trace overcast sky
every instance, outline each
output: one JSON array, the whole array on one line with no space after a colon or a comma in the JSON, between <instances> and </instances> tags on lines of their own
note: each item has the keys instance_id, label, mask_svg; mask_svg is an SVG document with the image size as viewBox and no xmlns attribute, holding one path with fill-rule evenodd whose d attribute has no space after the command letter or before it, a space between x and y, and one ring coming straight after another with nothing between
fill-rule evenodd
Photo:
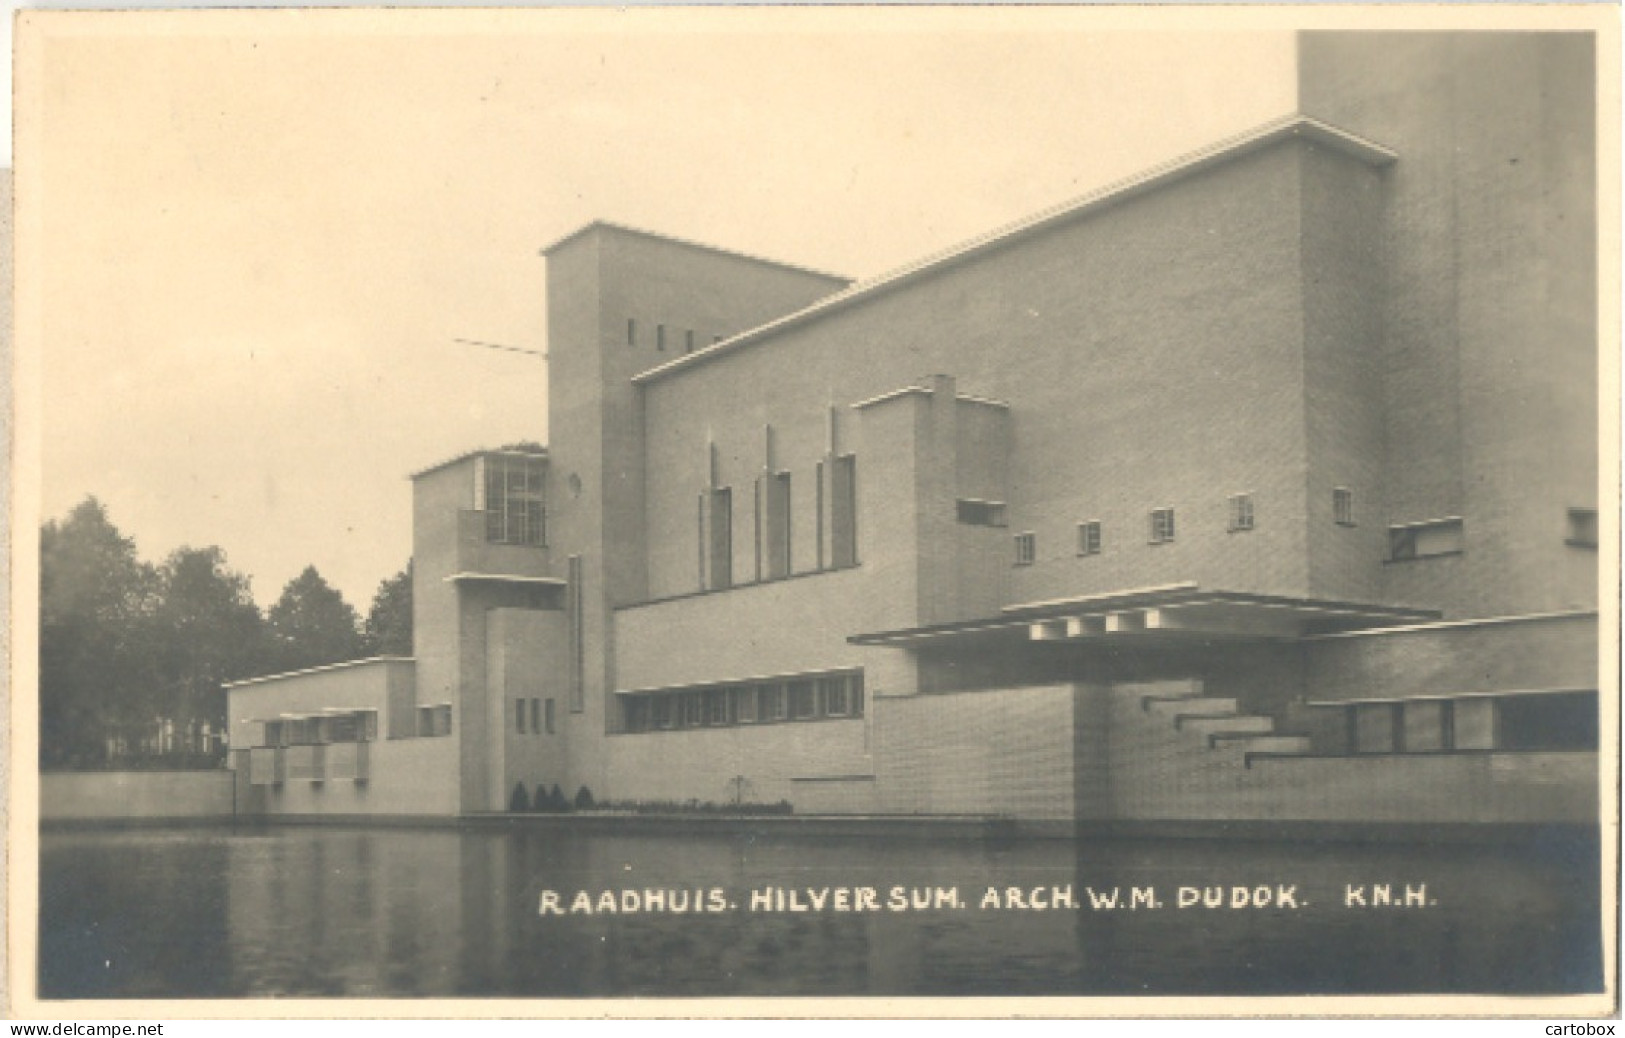
<instances>
[{"instance_id":1,"label":"overcast sky","mask_svg":"<svg viewBox=\"0 0 1625 1038\"><path fill-rule=\"evenodd\" d=\"M54 518L91 493L152 560L183 544L220 544L266 606L305 564L314 564L360 609L410 554L410 471L469 448L546 437L545 362L454 344L456 337L545 349L542 245L597 216L863 278L1293 109L1292 37L1285 33L1160 35L1091 30L1085 13L957 11L949 18L904 9L885 12L538 12L366 15L342 12L131 13L53 25L28 102L41 132L20 138L22 161L39 149L43 514Z\"/></svg>"}]
</instances>

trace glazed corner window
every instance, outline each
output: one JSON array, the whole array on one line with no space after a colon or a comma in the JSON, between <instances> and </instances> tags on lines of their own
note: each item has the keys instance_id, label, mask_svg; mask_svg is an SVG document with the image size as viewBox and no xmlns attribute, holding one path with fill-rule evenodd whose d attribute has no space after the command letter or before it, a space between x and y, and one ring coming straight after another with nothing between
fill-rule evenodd
<instances>
[{"instance_id":1,"label":"glazed corner window","mask_svg":"<svg viewBox=\"0 0 1625 1038\"><path fill-rule=\"evenodd\" d=\"M1078 524L1078 542L1077 553L1081 556L1099 554L1101 550L1101 522L1097 520L1083 522Z\"/></svg>"},{"instance_id":2,"label":"glazed corner window","mask_svg":"<svg viewBox=\"0 0 1625 1038\"><path fill-rule=\"evenodd\" d=\"M1157 544L1171 542L1175 537L1175 516L1173 508L1161 508L1150 511L1150 543Z\"/></svg>"},{"instance_id":3,"label":"glazed corner window","mask_svg":"<svg viewBox=\"0 0 1625 1038\"><path fill-rule=\"evenodd\" d=\"M1334 521L1337 525L1348 526L1355 526L1352 489L1345 487L1335 487L1333 491L1333 503Z\"/></svg>"},{"instance_id":4,"label":"glazed corner window","mask_svg":"<svg viewBox=\"0 0 1625 1038\"><path fill-rule=\"evenodd\" d=\"M487 540L494 543L546 546L545 511L543 501L543 482L546 462L541 458L506 455L492 455L481 459L481 472L477 478L480 498L476 506L485 513Z\"/></svg>"},{"instance_id":5,"label":"glazed corner window","mask_svg":"<svg viewBox=\"0 0 1625 1038\"><path fill-rule=\"evenodd\" d=\"M1598 523L1598 511L1593 508L1568 508L1568 532L1565 543L1571 546L1595 549L1599 544Z\"/></svg>"},{"instance_id":6,"label":"glazed corner window","mask_svg":"<svg viewBox=\"0 0 1625 1038\"><path fill-rule=\"evenodd\" d=\"M1005 513L1005 506L1003 502L964 498L956 501L956 517L959 524L993 527L1002 527L1006 526Z\"/></svg>"},{"instance_id":7,"label":"glazed corner window","mask_svg":"<svg viewBox=\"0 0 1625 1038\"><path fill-rule=\"evenodd\" d=\"M1229 524L1228 529L1232 532L1252 530L1254 526L1253 502L1250 494L1238 494L1229 496Z\"/></svg>"},{"instance_id":8,"label":"glazed corner window","mask_svg":"<svg viewBox=\"0 0 1625 1038\"><path fill-rule=\"evenodd\" d=\"M1460 554L1464 549L1463 522L1459 517L1441 519L1389 527L1389 561L1399 562L1431 557Z\"/></svg>"},{"instance_id":9,"label":"glazed corner window","mask_svg":"<svg viewBox=\"0 0 1625 1038\"><path fill-rule=\"evenodd\" d=\"M1036 538L1033 532L1025 532L1014 536L1015 565L1020 566L1032 565L1036 555Z\"/></svg>"},{"instance_id":10,"label":"glazed corner window","mask_svg":"<svg viewBox=\"0 0 1625 1038\"><path fill-rule=\"evenodd\" d=\"M418 733L420 737L436 737L449 736L451 732L451 706L449 703L418 707Z\"/></svg>"}]
</instances>

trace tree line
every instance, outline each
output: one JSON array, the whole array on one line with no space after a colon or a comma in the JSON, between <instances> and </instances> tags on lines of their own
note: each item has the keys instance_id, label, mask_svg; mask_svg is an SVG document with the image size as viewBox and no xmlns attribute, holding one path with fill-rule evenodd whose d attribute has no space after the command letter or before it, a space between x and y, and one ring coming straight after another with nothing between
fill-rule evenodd
<instances>
[{"instance_id":1,"label":"tree line","mask_svg":"<svg viewBox=\"0 0 1625 1038\"><path fill-rule=\"evenodd\" d=\"M41 529L40 661L40 764L46 769L94 769L116 764L204 765L218 761L227 719L224 682L378 655L412 655L411 565L381 583L365 619L311 565L285 586L275 604L263 613L252 597L248 577L230 568L220 547L181 547L155 565L139 558L134 541L113 526L102 503L90 496L60 521L48 520Z\"/></svg>"}]
</instances>

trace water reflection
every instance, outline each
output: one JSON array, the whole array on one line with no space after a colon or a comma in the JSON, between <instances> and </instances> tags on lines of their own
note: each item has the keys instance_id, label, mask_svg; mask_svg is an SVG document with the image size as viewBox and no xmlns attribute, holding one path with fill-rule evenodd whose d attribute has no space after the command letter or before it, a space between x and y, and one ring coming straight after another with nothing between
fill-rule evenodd
<instances>
[{"instance_id":1,"label":"water reflection","mask_svg":"<svg viewBox=\"0 0 1625 1038\"><path fill-rule=\"evenodd\" d=\"M1601 990L1598 847L1595 837L1545 841L1538 847L1305 844L1214 841L1021 842L1012 844L836 839L587 835L555 828L431 830L290 827L253 830L49 833L42 840L42 998L269 996L941 995L1535 993ZM965 907L903 912L751 912L751 891L799 889L804 901L825 888L875 888L882 908L892 887L954 890ZM555 891L566 910L579 890L598 906L603 891L689 890L722 887L737 910L706 914L658 912L541 915L542 893ZM978 907L990 886L1002 906L1010 888L1047 902L1068 889L1082 909L1036 911ZM1351 883L1375 899L1377 883L1432 901L1426 906L1348 908L1343 901ZM1181 888L1215 888L1226 908L1179 907ZM1269 902L1267 907L1231 908L1237 887ZM1115 890L1120 908L1092 911L1090 900Z\"/></svg>"}]
</instances>

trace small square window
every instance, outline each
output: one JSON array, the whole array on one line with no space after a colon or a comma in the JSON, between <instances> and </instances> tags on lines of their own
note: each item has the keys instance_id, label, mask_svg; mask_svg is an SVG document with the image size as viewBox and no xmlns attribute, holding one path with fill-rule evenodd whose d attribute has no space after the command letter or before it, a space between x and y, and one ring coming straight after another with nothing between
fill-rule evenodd
<instances>
[{"instance_id":1,"label":"small square window","mask_svg":"<svg viewBox=\"0 0 1625 1038\"><path fill-rule=\"evenodd\" d=\"M1078 523L1078 546L1077 551L1080 556L1099 554L1101 550L1101 523L1097 520Z\"/></svg>"},{"instance_id":2,"label":"small square window","mask_svg":"<svg viewBox=\"0 0 1625 1038\"><path fill-rule=\"evenodd\" d=\"M1250 494L1236 494L1229 497L1229 524L1228 529L1233 532L1253 530L1254 526L1254 515L1252 498Z\"/></svg>"},{"instance_id":3,"label":"small square window","mask_svg":"<svg viewBox=\"0 0 1625 1038\"><path fill-rule=\"evenodd\" d=\"M1348 487L1335 487L1333 491L1333 500L1334 520L1336 524L1344 526L1354 526L1353 491Z\"/></svg>"},{"instance_id":4,"label":"small square window","mask_svg":"<svg viewBox=\"0 0 1625 1038\"><path fill-rule=\"evenodd\" d=\"M1150 542L1154 544L1166 543L1174 540L1175 534L1175 519L1174 508L1161 508L1150 511Z\"/></svg>"},{"instance_id":5,"label":"small square window","mask_svg":"<svg viewBox=\"0 0 1625 1038\"><path fill-rule=\"evenodd\" d=\"M1033 565L1036 555L1036 536L1031 531L1015 535L1014 539L1015 557L1015 565L1022 566Z\"/></svg>"},{"instance_id":6,"label":"small square window","mask_svg":"<svg viewBox=\"0 0 1625 1038\"><path fill-rule=\"evenodd\" d=\"M1598 547L1599 540L1598 525L1598 511L1593 508L1568 508L1568 533L1565 543L1571 546L1594 549Z\"/></svg>"}]
</instances>

